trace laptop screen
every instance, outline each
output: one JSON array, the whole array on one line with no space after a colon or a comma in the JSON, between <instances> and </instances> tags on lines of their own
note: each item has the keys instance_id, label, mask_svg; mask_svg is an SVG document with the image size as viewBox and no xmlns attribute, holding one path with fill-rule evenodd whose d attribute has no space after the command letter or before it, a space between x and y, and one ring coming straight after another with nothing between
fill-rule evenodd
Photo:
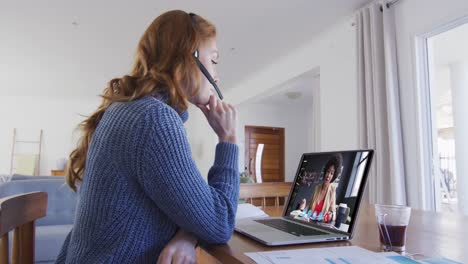
<instances>
[{"instance_id":1,"label":"laptop screen","mask_svg":"<svg viewBox=\"0 0 468 264\"><path fill-rule=\"evenodd\" d=\"M296 175L293 187L288 200L288 205L284 212L284 216L291 216L302 221L312 222L332 228L335 228L345 232L351 233L355 220L366 182L369 169L373 154L373 150L360 150L356 151L348 151L336 152L303 154Z\"/></svg>"}]
</instances>

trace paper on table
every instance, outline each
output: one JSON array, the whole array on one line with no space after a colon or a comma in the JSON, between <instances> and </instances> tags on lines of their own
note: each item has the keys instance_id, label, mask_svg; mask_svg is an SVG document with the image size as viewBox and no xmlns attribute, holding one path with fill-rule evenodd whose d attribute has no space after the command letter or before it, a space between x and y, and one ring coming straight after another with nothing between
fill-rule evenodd
<instances>
[{"instance_id":1,"label":"paper on table","mask_svg":"<svg viewBox=\"0 0 468 264\"><path fill-rule=\"evenodd\" d=\"M411 264L415 263L426 264L461 264L463 263L459 262L439 256L440 257L433 257L429 258L426 256L419 254L414 254L420 257L417 260L411 259L406 256L401 255L394 252L382 252L377 254L384 256L387 258L391 259L397 263L404 264Z\"/></svg>"},{"instance_id":2,"label":"paper on table","mask_svg":"<svg viewBox=\"0 0 468 264\"><path fill-rule=\"evenodd\" d=\"M268 217L268 216L264 211L257 207L251 204L246 203L244 204L239 204L237 210L236 216L236 220L243 219L243 218L256 217L260 218L263 217Z\"/></svg>"},{"instance_id":3,"label":"paper on table","mask_svg":"<svg viewBox=\"0 0 468 264\"><path fill-rule=\"evenodd\" d=\"M404 264L420 264L421 262L412 259L406 256L404 256L394 252L378 252L380 253L375 253L377 254L393 261L393 263Z\"/></svg>"},{"instance_id":4,"label":"paper on table","mask_svg":"<svg viewBox=\"0 0 468 264\"><path fill-rule=\"evenodd\" d=\"M463 264L463 263L448 259L444 257L433 257L435 258L423 259L425 260L420 260L421 263L428 264Z\"/></svg>"},{"instance_id":5,"label":"paper on table","mask_svg":"<svg viewBox=\"0 0 468 264\"><path fill-rule=\"evenodd\" d=\"M258 264L290 264L305 263L342 264L366 264L370 263L393 264L397 263L392 260L368 250L355 246L347 246L343 247L338 247L316 248L292 250L285 250L261 252L244 253Z\"/></svg>"}]
</instances>

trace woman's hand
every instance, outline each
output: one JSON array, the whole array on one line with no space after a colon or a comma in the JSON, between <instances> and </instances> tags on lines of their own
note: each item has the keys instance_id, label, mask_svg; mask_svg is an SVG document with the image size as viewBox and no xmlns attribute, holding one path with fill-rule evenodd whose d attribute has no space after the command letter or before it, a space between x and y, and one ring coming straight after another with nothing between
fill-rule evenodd
<instances>
[{"instance_id":1,"label":"woman's hand","mask_svg":"<svg viewBox=\"0 0 468 264\"><path fill-rule=\"evenodd\" d=\"M237 116L237 112L235 108L231 105L221 101L212 94L209 101L209 108L204 105L197 105L204 114L208 121L210 125L218 136L220 142L228 142L236 144L237 140L236 134Z\"/></svg>"},{"instance_id":2,"label":"woman's hand","mask_svg":"<svg viewBox=\"0 0 468 264\"><path fill-rule=\"evenodd\" d=\"M176 234L170 241L163 250L160 255L158 259L157 264L192 264L196 263L196 255L195 248L197 243L197 239L192 235L180 229Z\"/></svg>"}]
</instances>

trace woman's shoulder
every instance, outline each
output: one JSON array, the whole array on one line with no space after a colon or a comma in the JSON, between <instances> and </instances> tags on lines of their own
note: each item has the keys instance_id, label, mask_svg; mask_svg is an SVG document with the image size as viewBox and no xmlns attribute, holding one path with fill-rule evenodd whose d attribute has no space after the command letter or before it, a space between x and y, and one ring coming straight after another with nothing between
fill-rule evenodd
<instances>
[{"instance_id":1,"label":"woman's shoulder","mask_svg":"<svg viewBox=\"0 0 468 264\"><path fill-rule=\"evenodd\" d=\"M164 109L162 108L169 109L173 109L167 105L162 99L154 96L146 95L148 96L146 96L131 102L137 107L143 107L143 109L147 110L148 108L159 109Z\"/></svg>"},{"instance_id":2,"label":"woman's shoulder","mask_svg":"<svg viewBox=\"0 0 468 264\"><path fill-rule=\"evenodd\" d=\"M142 98L128 102L120 103L121 102L113 103L109 109L111 111L126 112L132 115L136 118L146 116L149 114L151 115L175 117L178 116L176 111L171 107L165 103L162 99L154 96L144 96Z\"/></svg>"},{"instance_id":3,"label":"woman's shoulder","mask_svg":"<svg viewBox=\"0 0 468 264\"><path fill-rule=\"evenodd\" d=\"M105 120L120 120L120 121L111 123L119 124L127 130L140 130L142 127L144 130L149 129L153 130L154 128L169 129L169 128L173 129L182 130L184 126L180 116L175 110L160 99L152 96L146 96L139 99L128 102L114 102L106 111L105 115ZM122 119L127 121L125 122L121 122Z\"/></svg>"},{"instance_id":4,"label":"woman's shoulder","mask_svg":"<svg viewBox=\"0 0 468 264\"><path fill-rule=\"evenodd\" d=\"M178 113L174 108L167 104L163 97L162 98L151 96L147 96L138 100L137 105L141 105L140 109L145 113L143 113L145 126L155 128L159 128L155 130L161 131L174 130L172 133L180 132L185 133L184 122L187 120L188 116L187 110L182 113Z\"/></svg>"}]
</instances>

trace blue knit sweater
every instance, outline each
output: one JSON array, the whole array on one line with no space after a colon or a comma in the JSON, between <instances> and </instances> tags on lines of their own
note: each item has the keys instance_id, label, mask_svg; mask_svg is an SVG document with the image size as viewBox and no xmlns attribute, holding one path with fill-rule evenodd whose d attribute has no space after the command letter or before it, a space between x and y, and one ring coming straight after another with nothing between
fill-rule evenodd
<instances>
[{"instance_id":1,"label":"blue knit sweater","mask_svg":"<svg viewBox=\"0 0 468 264\"><path fill-rule=\"evenodd\" d=\"M208 174L208 185L203 179L192 158L189 144L183 124L188 118L187 110L180 115L163 101L154 97L148 96L135 101L111 104L104 114L94 134L88 151L83 182L79 190L79 197L74 227L66 239L57 260L58 263L155 263L160 253L179 228L193 233L198 239L211 243L226 243L232 234L234 225L239 189L238 158L238 147L234 144L224 142L217 144L214 163Z\"/></svg>"}]
</instances>

